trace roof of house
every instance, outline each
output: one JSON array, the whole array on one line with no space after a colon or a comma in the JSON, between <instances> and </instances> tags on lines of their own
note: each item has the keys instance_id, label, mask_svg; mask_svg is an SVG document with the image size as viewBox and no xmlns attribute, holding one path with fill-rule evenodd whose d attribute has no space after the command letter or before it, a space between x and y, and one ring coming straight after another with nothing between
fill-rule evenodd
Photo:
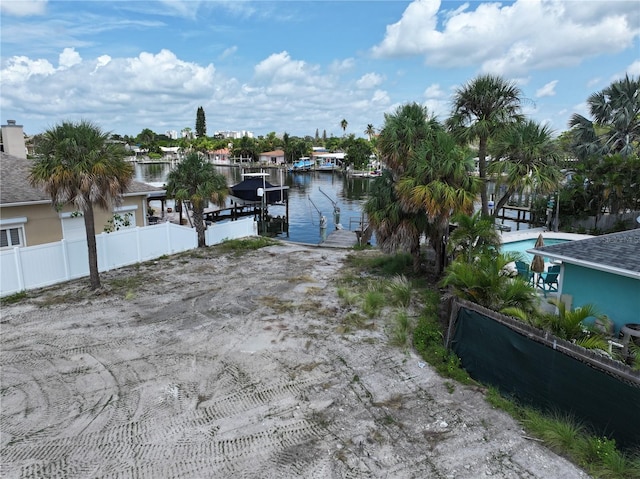
<instances>
[{"instance_id":1,"label":"roof of house","mask_svg":"<svg viewBox=\"0 0 640 479\"><path fill-rule=\"evenodd\" d=\"M30 203L50 203L51 199L49 195L41 188L31 186L28 179L33 160L29 159L22 159L2 152L0 156L0 205L6 206L10 205ZM125 195L128 196L146 195L150 193L164 191L164 189L136 181L132 181Z\"/></svg>"},{"instance_id":2,"label":"roof of house","mask_svg":"<svg viewBox=\"0 0 640 479\"><path fill-rule=\"evenodd\" d=\"M274 156L284 156L284 151L280 149L272 151L260 153L260 156L269 156L273 157Z\"/></svg>"},{"instance_id":3,"label":"roof of house","mask_svg":"<svg viewBox=\"0 0 640 479\"><path fill-rule=\"evenodd\" d=\"M547 257L568 263L629 277L640 279L640 228L637 229L597 236L585 239L567 242L528 250L529 253L542 254Z\"/></svg>"}]
</instances>

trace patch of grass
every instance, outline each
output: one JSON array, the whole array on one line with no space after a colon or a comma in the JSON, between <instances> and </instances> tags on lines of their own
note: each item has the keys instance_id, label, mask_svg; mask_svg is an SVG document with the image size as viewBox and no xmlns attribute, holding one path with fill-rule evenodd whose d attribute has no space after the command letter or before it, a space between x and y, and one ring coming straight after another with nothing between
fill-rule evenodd
<instances>
[{"instance_id":1,"label":"patch of grass","mask_svg":"<svg viewBox=\"0 0 640 479\"><path fill-rule=\"evenodd\" d=\"M570 416L556 413L544 413L532 408L521 405L516 402L504 397L494 388L489 388L485 396L486 400L492 405L505 411L520 422L527 433L541 440L544 444L555 452L567 458L572 462L585 470L594 477L601 479L640 479L640 449L630 453L625 453L618 449L614 440L592 434L588 428Z\"/></svg>"},{"instance_id":2,"label":"patch of grass","mask_svg":"<svg viewBox=\"0 0 640 479\"><path fill-rule=\"evenodd\" d=\"M224 241L215 247L226 252L232 252L239 253L256 250L265 247L278 244L278 242L270 238L262 236L229 240Z\"/></svg>"},{"instance_id":3,"label":"patch of grass","mask_svg":"<svg viewBox=\"0 0 640 479\"><path fill-rule=\"evenodd\" d=\"M0 306L3 306L17 303L29 297L26 291L21 291L16 293L15 293L2 298L0 298Z\"/></svg>"},{"instance_id":4,"label":"patch of grass","mask_svg":"<svg viewBox=\"0 0 640 479\"><path fill-rule=\"evenodd\" d=\"M361 297L357 294L344 287L337 288L337 294L339 299L344 306L356 306L361 301Z\"/></svg>"},{"instance_id":5,"label":"patch of grass","mask_svg":"<svg viewBox=\"0 0 640 479\"><path fill-rule=\"evenodd\" d=\"M372 323L367 323L367 318L360 314L355 312L352 312L345 315L340 325L338 326L337 331L342 334L350 332L354 330L365 329L372 329Z\"/></svg>"},{"instance_id":6,"label":"patch of grass","mask_svg":"<svg viewBox=\"0 0 640 479\"><path fill-rule=\"evenodd\" d=\"M396 313L391 331L391 344L395 346L404 347L408 344L411 333L411 321L408 314L404 309Z\"/></svg>"},{"instance_id":7,"label":"patch of grass","mask_svg":"<svg viewBox=\"0 0 640 479\"><path fill-rule=\"evenodd\" d=\"M72 293L69 292L65 293L56 295L52 294L47 294L39 298L36 302L39 307L43 308L61 304L69 304L78 302L86 297L84 293L80 292Z\"/></svg>"},{"instance_id":8,"label":"patch of grass","mask_svg":"<svg viewBox=\"0 0 640 479\"><path fill-rule=\"evenodd\" d=\"M385 295L381 292L376 290L370 290L365 293L362 306L363 312L370 318L377 316L380 312L386 301Z\"/></svg>"},{"instance_id":9,"label":"patch of grass","mask_svg":"<svg viewBox=\"0 0 640 479\"><path fill-rule=\"evenodd\" d=\"M366 273L389 277L392 276L412 273L413 261L409 254L384 255L380 253L376 254L361 254L355 253L349 255L346 259L347 265L360 271L366 271Z\"/></svg>"},{"instance_id":10,"label":"patch of grass","mask_svg":"<svg viewBox=\"0 0 640 479\"><path fill-rule=\"evenodd\" d=\"M452 383L448 381L445 381L444 384L445 387L449 393L449 394L453 394L455 391L455 385Z\"/></svg>"},{"instance_id":11,"label":"patch of grass","mask_svg":"<svg viewBox=\"0 0 640 479\"><path fill-rule=\"evenodd\" d=\"M410 303L412 294L412 286L411 284L404 275L397 275L391 279L388 285L388 290L390 294L390 303L396 306L408 307Z\"/></svg>"},{"instance_id":12,"label":"patch of grass","mask_svg":"<svg viewBox=\"0 0 640 479\"><path fill-rule=\"evenodd\" d=\"M126 290L127 293L132 292L138 289L148 281L150 280L146 275L142 274L136 274L129 276L123 276L111 279L105 282L113 289L118 290Z\"/></svg>"},{"instance_id":13,"label":"patch of grass","mask_svg":"<svg viewBox=\"0 0 640 479\"><path fill-rule=\"evenodd\" d=\"M413 333L413 342L414 346L423 359L436 369L441 376L454 379L464 384L473 384L474 382L469 376L467 372L461 367L460 359L451 351L447 350L444 344L443 334L436 317L423 312L419 317Z\"/></svg>"}]
</instances>

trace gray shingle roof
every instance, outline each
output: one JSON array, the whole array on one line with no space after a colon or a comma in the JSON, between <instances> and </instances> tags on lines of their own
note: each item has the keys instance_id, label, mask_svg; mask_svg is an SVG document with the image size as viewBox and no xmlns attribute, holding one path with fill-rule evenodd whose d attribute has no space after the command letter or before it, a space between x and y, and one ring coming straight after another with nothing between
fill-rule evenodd
<instances>
[{"instance_id":1,"label":"gray shingle roof","mask_svg":"<svg viewBox=\"0 0 640 479\"><path fill-rule=\"evenodd\" d=\"M50 201L50 197L40 188L31 187L28 180L30 169L33 164L33 159L22 159L2 152L0 156L0 204L4 205L18 203L37 203ZM154 192L160 192L165 191L161 188L156 187L140 182L132 181L125 196L144 195Z\"/></svg>"},{"instance_id":2,"label":"gray shingle roof","mask_svg":"<svg viewBox=\"0 0 640 479\"><path fill-rule=\"evenodd\" d=\"M533 249L527 251L542 253L546 256L575 264L590 265L597 269L631 273L630 276L640 277L640 228L617 233L613 233L575 241L570 241L558 244Z\"/></svg>"}]
</instances>

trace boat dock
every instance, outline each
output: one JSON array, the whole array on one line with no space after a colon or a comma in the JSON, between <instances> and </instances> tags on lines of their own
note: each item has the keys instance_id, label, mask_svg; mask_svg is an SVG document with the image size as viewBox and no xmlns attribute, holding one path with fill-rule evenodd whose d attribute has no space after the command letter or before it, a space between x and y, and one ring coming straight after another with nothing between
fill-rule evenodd
<instances>
[{"instance_id":1,"label":"boat dock","mask_svg":"<svg viewBox=\"0 0 640 479\"><path fill-rule=\"evenodd\" d=\"M319 244L323 247L342 248L351 248L359 243L358 242L357 232L343 229L339 229L333 231L329 233L324 241Z\"/></svg>"}]
</instances>

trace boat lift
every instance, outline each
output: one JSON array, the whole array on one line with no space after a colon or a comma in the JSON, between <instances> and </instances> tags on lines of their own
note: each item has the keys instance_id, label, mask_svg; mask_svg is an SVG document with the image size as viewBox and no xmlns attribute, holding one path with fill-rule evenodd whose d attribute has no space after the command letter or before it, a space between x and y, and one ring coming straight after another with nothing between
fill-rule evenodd
<instances>
[{"instance_id":1,"label":"boat lift","mask_svg":"<svg viewBox=\"0 0 640 479\"><path fill-rule=\"evenodd\" d=\"M334 209L333 211L334 219L334 223L336 227L336 229L342 229L342 227L340 223L340 209L338 205L337 201L335 201L320 188L319 187L319 191L326 197L330 200L332 204Z\"/></svg>"},{"instance_id":2,"label":"boat lift","mask_svg":"<svg viewBox=\"0 0 640 479\"><path fill-rule=\"evenodd\" d=\"M313 201L311 199L309 195L308 198L310 202L316 210L318 212L320 221L320 228L321 230L326 229L327 225L327 219L317 207Z\"/></svg>"}]
</instances>

